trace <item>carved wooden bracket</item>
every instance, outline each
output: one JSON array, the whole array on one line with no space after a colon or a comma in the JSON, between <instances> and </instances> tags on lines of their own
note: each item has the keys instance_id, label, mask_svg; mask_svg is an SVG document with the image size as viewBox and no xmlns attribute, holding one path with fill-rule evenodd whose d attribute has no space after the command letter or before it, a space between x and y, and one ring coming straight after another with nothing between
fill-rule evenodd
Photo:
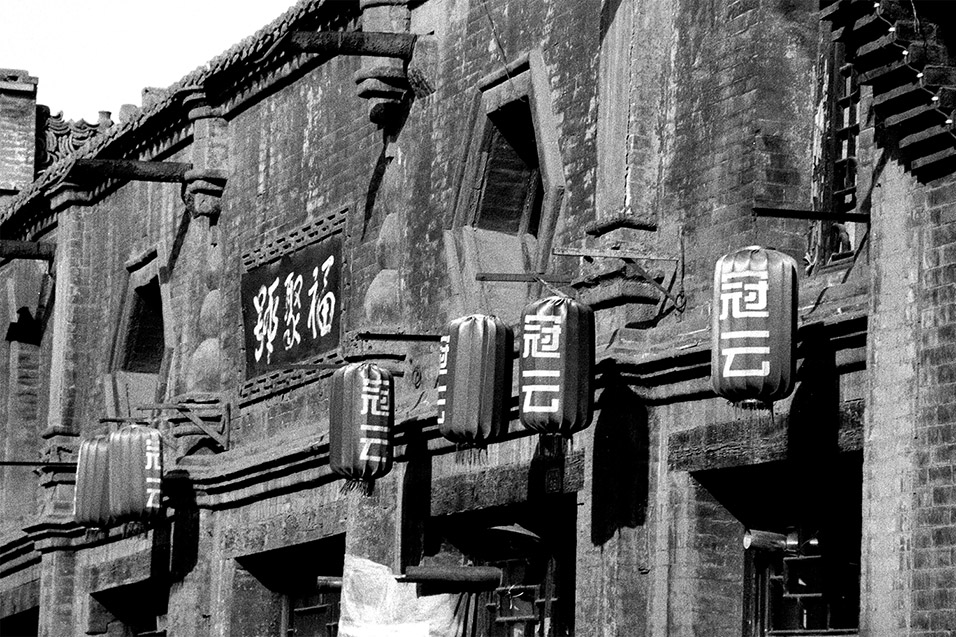
<instances>
[{"instance_id":1,"label":"carved wooden bracket","mask_svg":"<svg viewBox=\"0 0 956 637\"><path fill-rule=\"evenodd\" d=\"M171 411L176 413L165 417L173 424L172 435L176 437L194 434L193 426L213 440L225 451L229 449L231 430L231 405L217 398L198 398L193 400L185 399L180 402L169 403L147 404L136 406L137 411Z\"/></svg>"}]
</instances>

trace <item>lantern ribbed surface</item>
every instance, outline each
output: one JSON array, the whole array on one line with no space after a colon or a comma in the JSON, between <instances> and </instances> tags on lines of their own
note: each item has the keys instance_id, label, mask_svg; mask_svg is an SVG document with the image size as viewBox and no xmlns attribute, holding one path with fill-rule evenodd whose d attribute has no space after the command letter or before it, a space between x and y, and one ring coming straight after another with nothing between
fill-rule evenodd
<instances>
[{"instance_id":1,"label":"lantern ribbed surface","mask_svg":"<svg viewBox=\"0 0 956 637\"><path fill-rule=\"evenodd\" d=\"M156 428L129 424L110 434L109 474L110 486L109 497L111 514L118 521L145 521L157 515L161 510L162 452L162 436Z\"/></svg>"},{"instance_id":2,"label":"lantern ribbed surface","mask_svg":"<svg viewBox=\"0 0 956 637\"><path fill-rule=\"evenodd\" d=\"M333 373L330 400L330 465L333 472L351 481L368 483L387 474L391 470L393 459L394 398L393 379L391 372L373 363L366 362L349 364Z\"/></svg>"},{"instance_id":3,"label":"lantern ribbed surface","mask_svg":"<svg viewBox=\"0 0 956 637\"><path fill-rule=\"evenodd\" d=\"M765 405L788 396L793 390L795 375L795 345L797 290L796 260L784 253L752 245L725 255L716 263L712 315L712 381L715 393L737 404L753 403Z\"/></svg>"},{"instance_id":4,"label":"lantern ribbed surface","mask_svg":"<svg viewBox=\"0 0 956 637\"><path fill-rule=\"evenodd\" d=\"M109 441L107 436L98 436L80 442L78 456L74 500L74 518L77 524L88 527L105 527L110 524L109 487Z\"/></svg>"},{"instance_id":5,"label":"lantern ribbed surface","mask_svg":"<svg viewBox=\"0 0 956 637\"><path fill-rule=\"evenodd\" d=\"M511 394L514 338L512 329L496 317L476 314L455 319L448 324L442 339L438 386L439 430L444 437L462 447L483 447L500 439L508 430L508 400Z\"/></svg>"},{"instance_id":6,"label":"lantern ribbed surface","mask_svg":"<svg viewBox=\"0 0 956 637\"><path fill-rule=\"evenodd\" d=\"M588 427L591 421L593 409L592 381L594 362L594 315L590 307L567 297L552 296L528 304L523 313L519 361L519 412L522 426L543 434L555 434L567 437Z\"/></svg>"}]
</instances>

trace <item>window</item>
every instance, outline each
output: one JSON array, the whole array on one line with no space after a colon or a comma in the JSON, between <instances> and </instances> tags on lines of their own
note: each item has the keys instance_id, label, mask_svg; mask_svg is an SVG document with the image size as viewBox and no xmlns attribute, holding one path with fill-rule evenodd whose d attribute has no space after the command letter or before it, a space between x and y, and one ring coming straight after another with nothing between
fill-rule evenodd
<instances>
[{"instance_id":1,"label":"window","mask_svg":"<svg viewBox=\"0 0 956 637\"><path fill-rule=\"evenodd\" d=\"M7 635L25 637L35 636L39 634L39 605L10 615L0 617L0 635Z\"/></svg>"},{"instance_id":2,"label":"window","mask_svg":"<svg viewBox=\"0 0 956 637\"><path fill-rule=\"evenodd\" d=\"M516 235L525 233L537 238L540 218L543 189L538 163L534 127L527 99L520 99L509 103L488 115L491 125L487 127L481 153L483 168L481 177L480 196L475 223L475 227Z\"/></svg>"},{"instance_id":3,"label":"window","mask_svg":"<svg viewBox=\"0 0 956 637\"><path fill-rule=\"evenodd\" d=\"M828 455L815 450L814 457L698 472L693 474L714 499L756 537L764 540L735 546L732 550L743 551L743 637L815 637L858 633L862 528L862 454L855 452Z\"/></svg>"},{"instance_id":4,"label":"window","mask_svg":"<svg viewBox=\"0 0 956 637\"><path fill-rule=\"evenodd\" d=\"M154 277L148 283L133 290L131 311L127 329L122 357L121 369L132 372L155 374L159 373L164 353L164 341L162 307L158 279Z\"/></svg>"},{"instance_id":5,"label":"window","mask_svg":"<svg viewBox=\"0 0 956 637\"><path fill-rule=\"evenodd\" d=\"M439 531L447 540L445 552L457 551L472 564L499 567L502 571L501 585L494 590L477 594L474 637L566 637L574 634L576 511L576 498L572 495L559 496L537 505L525 504L451 515L438 522Z\"/></svg>"},{"instance_id":6,"label":"window","mask_svg":"<svg viewBox=\"0 0 956 637\"><path fill-rule=\"evenodd\" d=\"M860 126L860 89L856 74L843 42L831 42L827 32L827 52L821 63L819 112L818 140L814 184L814 198L817 209L838 215L855 211L857 206L857 142ZM817 267L839 262L852 257L862 235L859 224L836 219L817 223L811 231L808 248L808 273Z\"/></svg>"},{"instance_id":7,"label":"window","mask_svg":"<svg viewBox=\"0 0 956 637\"><path fill-rule=\"evenodd\" d=\"M461 167L458 178L454 217L445 232L446 257L455 306L450 310L456 314L483 312L495 314L508 323L516 322L522 308L537 290L535 276L546 272L550 264L552 236L565 203L564 167L558 142L559 130L551 106L549 77L541 52L534 50L479 81L476 87L471 134L462 146Z\"/></svg>"},{"instance_id":8,"label":"window","mask_svg":"<svg viewBox=\"0 0 956 637\"><path fill-rule=\"evenodd\" d=\"M115 315L112 348L110 356L112 370L104 380L107 415L111 417L126 417L143 415L136 408L141 405L155 403L161 398L160 374L166 354L166 333L169 329L164 316L163 287L160 283L156 249L150 249L136 259L128 266L129 276L125 295Z\"/></svg>"},{"instance_id":9,"label":"window","mask_svg":"<svg viewBox=\"0 0 956 637\"><path fill-rule=\"evenodd\" d=\"M124 637L165 637L165 631L168 590L149 578L134 583L122 585L96 592L91 595L88 634L104 633Z\"/></svg>"},{"instance_id":10,"label":"window","mask_svg":"<svg viewBox=\"0 0 956 637\"><path fill-rule=\"evenodd\" d=\"M279 548L238 558L232 598L233 612L229 633L238 637L261 637L265 635L277 635L281 637L337 637L340 612L340 601L345 549L344 535L334 535L326 538Z\"/></svg>"},{"instance_id":11,"label":"window","mask_svg":"<svg viewBox=\"0 0 956 637\"><path fill-rule=\"evenodd\" d=\"M755 591L755 636L793 635L853 634L857 632L859 609L859 546L835 548L827 545L827 541L807 536L807 531L790 531L797 537L804 537L793 550L754 550L749 553Z\"/></svg>"},{"instance_id":12,"label":"window","mask_svg":"<svg viewBox=\"0 0 956 637\"><path fill-rule=\"evenodd\" d=\"M336 637L338 633L338 622L340 614L340 598L341 584L329 582L327 577L304 582L284 595L284 600L281 623L282 627L280 634L284 637Z\"/></svg>"}]
</instances>

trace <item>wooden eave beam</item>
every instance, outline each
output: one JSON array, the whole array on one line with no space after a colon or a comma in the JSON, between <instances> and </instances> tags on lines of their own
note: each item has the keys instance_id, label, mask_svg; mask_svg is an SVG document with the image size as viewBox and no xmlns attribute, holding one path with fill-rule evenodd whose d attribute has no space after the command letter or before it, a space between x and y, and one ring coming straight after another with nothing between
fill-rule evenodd
<instances>
[{"instance_id":1,"label":"wooden eave beam","mask_svg":"<svg viewBox=\"0 0 956 637\"><path fill-rule=\"evenodd\" d=\"M11 259L41 260L50 262L54 259L55 251L55 244L48 242L18 241L13 240L0 240L0 258Z\"/></svg>"},{"instance_id":2,"label":"wooden eave beam","mask_svg":"<svg viewBox=\"0 0 956 637\"><path fill-rule=\"evenodd\" d=\"M109 159L77 159L70 173L70 177L81 180L90 179L113 179L137 181L176 183L183 181L186 172L194 166L190 163Z\"/></svg>"},{"instance_id":3,"label":"wooden eave beam","mask_svg":"<svg viewBox=\"0 0 956 637\"><path fill-rule=\"evenodd\" d=\"M398 58L406 61L411 59L417 35L404 33L370 32L314 32L296 31L289 36L288 47L295 51L334 55L355 55Z\"/></svg>"}]
</instances>

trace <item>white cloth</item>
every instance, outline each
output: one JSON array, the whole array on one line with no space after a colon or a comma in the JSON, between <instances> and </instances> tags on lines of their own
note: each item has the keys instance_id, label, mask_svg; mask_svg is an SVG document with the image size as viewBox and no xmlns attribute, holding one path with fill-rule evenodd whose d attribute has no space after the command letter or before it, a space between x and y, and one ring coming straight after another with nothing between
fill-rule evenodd
<instances>
[{"instance_id":1,"label":"white cloth","mask_svg":"<svg viewBox=\"0 0 956 637\"><path fill-rule=\"evenodd\" d=\"M441 594L418 597L416 584L397 582L391 570L386 566L357 556L345 555L339 626L339 637L458 637L463 630L464 618L460 612L465 603L460 594Z\"/></svg>"}]
</instances>

